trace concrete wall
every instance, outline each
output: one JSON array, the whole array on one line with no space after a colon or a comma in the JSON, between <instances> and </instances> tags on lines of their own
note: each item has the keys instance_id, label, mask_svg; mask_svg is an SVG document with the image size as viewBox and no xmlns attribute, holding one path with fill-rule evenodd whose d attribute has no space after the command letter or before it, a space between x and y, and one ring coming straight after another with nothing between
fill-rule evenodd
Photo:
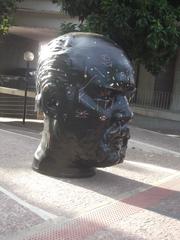
<instances>
[{"instance_id":1,"label":"concrete wall","mask_svg":"<svg viewBox=\"0 0 180 240\"><path fill-rule=\"evenodd\" d=\"M172 100L170 108L172 111L176 111L180 112L180 48L178 52L177 51L177 55L176 62L174 72L174 82L172 96Z\"/></svg>"},{"instance_id":2,"label":"concrete wall","mask_svg":"<svg viewBox=\"0 0 180 240\"><path fill-rule=\"evenodd\" d=\"M59 5L55 4L53 4L51 0L26 0L22 2L21 2L18 4L17 5L18 9L26 10L28 11L45 12L50 12L59 13L61 9L61 7Z\"/></svg>"},{"instance_id":3,"label":"concrete wall","mask_svg":"<svg viewBox=\"0 0 180 240\"><path fill-rule=\"evenodd\" d=\"M148 103L150 104L151 103L153 99L153 95L154 89L155 78L151 73L147 72L144 66L142 65L140 65L139 74L138 84L137 88L138 88L137 96L137 100L140 102L148 104Z\"/></svg>"},{"instance_id":4,"label":"concrete wall","mask_svg":"<svg viewBox=\"0 0 180 240\"><path fill-rule=\"evenodd\" d=\"M17 12L15 16L15 18L14 25L18 26L40 28L45 28L60 29L60 24L66 21L70 21L73 22L73 18L72 21L69 17L65 16L50 14L45 13L41 13L37 14L36 12L28 12L30 13L24 12Z\"/></svg>"},{"instance_id":5,"label":"concrete wall","mask_svg":"<svg viewBox=\"0 0 180 240\"><path fill-rule=\"evenodd\" d=\"M0 75L4 72L18 68L25 68L26 64L23 57L25 51L32 51L35 56L35 60L31 64L31 68L36 68L37 64L39 47L40 43L45 41L46 42L57 36L61 23L69 20L70 21L77 21L72 19L68 16L63 13L64 12L60 13L61 7L54 4L49 0L26 0L20 3L19 3L17 11L15 15L14 21L14 25L10 30L8 35L0 43Z\"/></svg>"},{"instance_id":6,"label":"concrete wall","mask_svg":"<svg viewBox=\"0 0 180 240\"><path fill-rule=\"evenodd\" d=\"M18 6L17 13L16 11L14 25L17 26L41 28L47 28L58 29L60 28L60 24L66 21L75 22L77 22L77 19L75 19L71 18L62 11L61 7L56 4L54 4L49 0L28 0L21 2Z\"/></svg>"},{"instance_id":7,"label":"concrete wall","mask_svg":"<svg viewBox=\"0 0 180 240\"><path fill-rule=\"evenodd\" d=\"M0 42L0 74L1 74L5 71L6 71L18 68L25 68L26 66L26 64L23 58L25 50L26 51L31 51L33 52L35 56L34 60L31 64L32 69L33 68L36 68L38 55L38 51L39 43L36 41L20 37L13 35L9 35L4 39L5 40Z\"/></svg>"}]
</instances>

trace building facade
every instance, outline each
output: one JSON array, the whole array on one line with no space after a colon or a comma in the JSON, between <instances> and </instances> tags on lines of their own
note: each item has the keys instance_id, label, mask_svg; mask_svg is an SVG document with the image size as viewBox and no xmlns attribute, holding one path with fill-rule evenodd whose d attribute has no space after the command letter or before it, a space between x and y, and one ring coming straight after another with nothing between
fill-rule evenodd
<instances>
[{"instance_id":1,"label":"building facade","mask_svg":"<svg viewBox=\"0 0 180 240\"><path fill-rule=\"evenodd\" d=\"M160 117L180 121L180 50L178 50L176 56L172 59L168 65L162 72L155 76L148 72L146 70L141 64L137 72L137 93L135 102L134 107L134 111L140 114L146 115L154 117Z\"/></svg>"},{"instance_id":2,"label":"building facade","mask_svg":"<svg viewBox=\"0 0 180 240\"><path fill-rule=\"evenodd\" d=\"M31 64L31 69L37 69L38 53L42 45L59 35L60 35L60 25L64 22L77 22L77 19L73 19L66 15L58 5L54 4L49 0L25 0L19 4L15 15L13 27L10 27L9 33L4 39L0 40L0 75L6 74L8 75L14 72L17 74L27 67L23 57L25 51L32 51L35 56L34 60ZM176 120L180 120L180 49L175 57L171 62L167 68L163 72L156 76L154 76L147 72L143 66L139 66L137 73L137 91L136 98L133 104L134 112L141 114L152 116L158 116L164 118Z\"/></svg>"},{"instance_id":3,"label":"building facade","mask_svg":"<svg viewBox=\"0 0 180 240\"><path fill-rule=\"evenodd\" d=\"M25 68L25 63L23 57L25 51L32 51L35 56L34 60L31 65L32 68L36 68L37 64L38 57L38 53L41 45L45 43L59 35L61 23L71 21L71 22L76 21L76 19L72 19L64 13L58 5L54 4L49 0L25 0L19 4L16 13L15 13L13 26L10 27L9 33L5 38L0 40L0 74L7 73L18 68Z\"/></svg>"}]
</instances>

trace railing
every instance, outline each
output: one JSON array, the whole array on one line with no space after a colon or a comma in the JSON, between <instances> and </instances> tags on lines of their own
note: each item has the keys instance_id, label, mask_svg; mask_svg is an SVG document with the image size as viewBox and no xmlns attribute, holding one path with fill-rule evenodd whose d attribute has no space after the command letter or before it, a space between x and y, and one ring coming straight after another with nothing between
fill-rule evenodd
<instances>
[{"instance_id":1,"label":"railing","mask_svg":"<svg viewBox=\"0 0 180 240\"><path fill-rule=\"evenodd\" d=\"M137 90L136 94L135 95L131 101L131 105L139 106L142 107L146 108L157 109L168 110L173 102L178 101L180 100L180 95L173 95L169 92L153 91L155 92L139 91Z\"/></svg>"},{"instance_id":2,"label":"railing","mask_svg":"<svg viewBox=\"0 0 180 240\"><path fill-rule=\"evenodd\" d=\"M24 103L24 97L20 96L4 95L0 95L0 117L10 117L21 118L23 117ZM26 118L36 119L37 117L37 116L34 110L35 102L34 98L27 97L26 114Z\"/></svg>"}]
</instances>

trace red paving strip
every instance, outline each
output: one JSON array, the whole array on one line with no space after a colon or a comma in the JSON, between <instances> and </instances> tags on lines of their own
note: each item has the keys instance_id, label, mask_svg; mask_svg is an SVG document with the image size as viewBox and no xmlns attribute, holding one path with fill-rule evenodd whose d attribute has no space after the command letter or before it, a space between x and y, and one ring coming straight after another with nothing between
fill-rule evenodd
<instances>
[{"instance_id":1,"label":"red paving strip","mask_svg":"<svg viewBox=\"0 0 180 240\"><path fill-rule=\"evenodd\" d=\"M176 186L179 190L180 183L180 179L175 179L163 184L158 187L153 187L150 189L143 192L138 193L133 196L107 206L95 210L83 216L81 216L73 220L68 222L62 226L57 226L53 227L41 232L37 233L30 237L24 238L24 240L83 240L87 237L92 235L98 231L106 228L112 224L119 221L123 218L139 212L145 208L150 207L157 204L162 200L178 192L175 190L170 190L166 187L172 187Z\"/></svg>"},{"instance_id":2,"label":"red paving strip","mask_svg":"<svg viewBox=\"0 0 180 240\"><path fill-rule=\"evenodd\" d=\"M135 206L142 208L147 208L154 205L158 203L163 199L168 197L180 190L180 179L178 178L179 179L174 179L165 183L162 184L158 187L153 187L143 192L138 193L135 195L130 197L123 200L122 201L122 202Z\"/></svg>"},{"instance_id":3,"label":"red paving strip","mask_svg":"<svg viewBox=\"0 0 180 240\"><path fill-rule=\"evenodd\" d=\"M119 202L115 203L110 205L110 206L95 210L90 213L73 220L67 223L63 226L60 226L59 229L50 229L49 233L44 233L42 232L28 238L24 238L24 240L80 240L80 239L84 240L88 236L93 234L99 230L106 228L109 225L114 223L115 222L119 221L120 218L125 217L129 215L131 215L139 211L139 209L126 204L124 203Z\"/></svg>"},{"instance_id":4,"label":"red paving strip","mask_svg":"<svg viewBox=\"0 0 180 240\"><path fill-rule=\"evenodd\" d=\"M158 187L154 187L144 192L139 193L136 195L127 199L122 200L122 202L135 206L142 208L146 208L156 204L163 199L168 197L174 193L174 191Z\"/></svg>"}]
</instances>

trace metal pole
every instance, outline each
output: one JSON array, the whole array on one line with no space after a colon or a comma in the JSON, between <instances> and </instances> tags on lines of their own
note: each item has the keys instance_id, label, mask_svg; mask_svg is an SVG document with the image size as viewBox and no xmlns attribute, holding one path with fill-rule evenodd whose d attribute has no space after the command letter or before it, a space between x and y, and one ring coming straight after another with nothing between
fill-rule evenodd
<instances>
[{"instance_id":1,"label":"metal pole","mask_svg":"<svg viewBox=\"0 0 180 240\"><path fill-rule=\"evenodd\" d=\"M26 111L27 99L27 95L28 85L28 81L29 67L29 63L27 60L26 70L25 83L25 87L24 100L24 104L23 119L23 124L25 124L26 115Z\"/></svg>"}]
</instances>

